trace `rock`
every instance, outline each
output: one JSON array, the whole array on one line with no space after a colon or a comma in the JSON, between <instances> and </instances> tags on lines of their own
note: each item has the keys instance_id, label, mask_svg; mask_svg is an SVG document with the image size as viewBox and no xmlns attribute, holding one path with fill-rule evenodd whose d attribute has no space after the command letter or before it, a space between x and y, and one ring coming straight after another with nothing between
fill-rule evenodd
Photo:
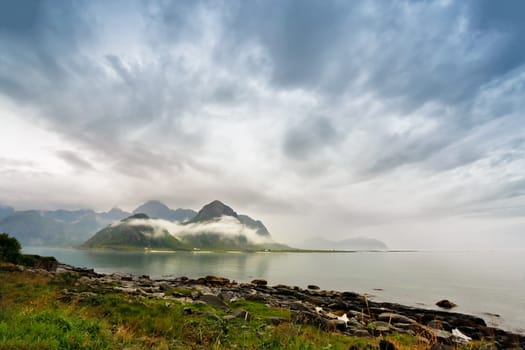
<instances>
[{"instance_id":1,"label":"rock","mask_svg":"<svg viewBox=\"0 0 525 350\"><path fill-rule=\"evenodd\" d=\"M352 318L347 321L347 325L353 327L351 328L361 329L365 329L365 325L364 325L356 319L354 318Z\"/></svg>"},{"instance_id":2,"label":"rock","mask_svg":"<svg viewBox=\"0 0 525 350\"><path fill-rule=\"evenodd\" d=\"M379 343L379 349L382 350L397 350L396 346L391 342L387 340L383 339L381 339Z\"/></svg>"},{"instance_id":3,"label":"rock","mask_svg":"<svg viewBox=\"0 0 525 350\"><path fill-rule=\"evenodd\" d=\"M202 294L198 299L208 304L213 306L218 307L224 310L229 310L229 307L225 304L223 300L217 296L213 294Z\"/></svg>"},{"instance_id":4,"label":"rock","mask_svg":"<svg viewBox=\"0 0 525 350\"><path fill-rule=\"evenodd\" d=\"M471 341L472 339L472 338L466 335L458 329L456 328L452 330L452 334L456 340L457 339L459 343L465 343L465 344Z\"/></svg>"},{"instance_id":5,"label":"rock","mask_svg":"<svg viewBox=\"0 0 525 350\"><path fill-rule=\"evenodd\" d=\"M127 281L131 281L133 280L133 276L129 274L121 273L114 273L110 276L117 280Z\"/></svg>"},{"instance_id":6,"label":"rock","mask_svg":"<svg viewBox=\"0 0 525 350\"><path fill-rule=\"evenodd\" d=\"M267 280L263 279L255 279L251 281L251 283L256 285L259 286L267 286L268 283Z\"/></svg>"},{"instance_id":7,"label":"rock","mask_svg":"<svg viewBox=\"0 0 525 350\"><path fill-rule=\"evenodd\" d=\"M205 282L208 284L221 286L226 285L230 283L230 280L226 278L219 277L211 275L204 277Z\"/></svg>"},{"instance_id":8,"label":"rock","mask_svg":"<svg viewBox=\"0 0 525 350\"><path fill-rule=\"evenodd\" d=\"M307 288L311 290L319 290L320 288L319 286L315 285L308 285Z\"/></svg>"},{"instance_id":9,"label":"rock","mask_svg":"<svg viewBox=\"0 0 525 350\"><path fill-rule=\"evenodd\" d=\"M335 328L340 331L343 332L345 332L347 329L347 322L343 320L338 319L334 321L335 323Z\"/></svg>"},{"instance_id":10,"label":"rock","mask_svg":"<svg viewBox=\"0 0 525 350\"><path fill-rule=\"evenodd\" d=\"M219 298L223 300L225 302L231 302L235 297L234 293L229 291L225 291L227 292L221 292L218 294Z\"/></svg>"},{"instance_id":11,"label":"rock","mask_svg":"<svg viewBox=\"0 0 525 350\"><path fill-rule=\"evenodd\" d=\"M252 318L252 316L248 311L244 310L240 309L242 310L238 310L234 311L233 315L237 318L243 319L246 321L250 321Z\"/></svg>"},{"instance_id":12,"label":"rock","mask_svg":"<svg viewBox=\"0 0 525 350\"><path fill-rule=\"evenodd\" d=\"M451 333L444 330L431 329L434 334L435 337L443 343L447 343L450 339L452 336L452 334Z\"/></svg>"},{"instance_id":13,"label":"rock","mask_svg":"<svg viewBox=\"0 0 525 350\"><path fill-rule=\"evenodd\" d=\"M93 281L92 280L91 278L86 276L84 276L80 277L77 281L78 283L83 284L89 284Z\"/></svg>"},{"instance_id":14,"label":"rock","mask_svg":"<svg viewBox=\"0 0 525 350\"><path fill-rule=\"evenodd\" d=\"M453 308L457 306L456 304L448 300L444 299L437 302L436 305L440 307L445 309L449 309Z\"/></svg>"},{"instance_id":15,"label":"rock","mask_svg":"<svg viewBox=\"0 0 525 350\"><path fill-rule=\"evenodd\" d=\"M387 312L383 313L381 313L377 318L382 321L385 321L391 323L408 323L413 324L418 323L414 320L409 318L403 315Z\"/></svg>"},{"instance_id":16,"label":"rock","mask_svg":"<svg viewBox=\"0 0 525 350\"><path fill-rule=\"evenodd\" d=\"M193 314L193 310L191 308L187 307L183 308L183 315L189 315Z\"/></svg>"},{"instance_id":17,"label":"rock","mask_svg":"<svg viewBox=\"0 0 525 350\"><path fill-rule=\"evenodd\" d=\"M127 287L115 287L114 290L115 290L130 294L139 294L138 290L137 288Z\"/></svg>"},{"instance_id":18,"label":"rock","mask_svg":"<svg viewBox=\"0 0 525 350\"><path fill-rule=\"evenodd\" d=\"M168 283L160 283L159 285L158 283L158 287L161 291L165 292L169 290L173 289L171 285Z\"/></svg>"},{"instance_id":19,"label":"rock","mask_svg":"<svg viewBox=\"0 0 525 350\"><path fill-rule=\"evenodd\" d=\"M371 336L369 332L368 331L364 329L360 329L348 328L346 332L345 333L351 336L360 337L369 337Z\"/></svg>"}]
</instances>

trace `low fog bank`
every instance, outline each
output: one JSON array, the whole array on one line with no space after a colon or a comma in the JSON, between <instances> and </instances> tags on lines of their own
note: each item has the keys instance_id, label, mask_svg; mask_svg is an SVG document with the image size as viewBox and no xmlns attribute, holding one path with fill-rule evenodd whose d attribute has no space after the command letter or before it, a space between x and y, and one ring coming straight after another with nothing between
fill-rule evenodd
<instances>
[{"instance_id":1,"label":"low fog bank","mask_svg":"<svg viewBox=\"0 0 525 350\"><path fill-rule=\"evenodd\" d=\"M154 235L162 235L166 231L177 239L181 239L189 235L195 235L205 233L219 234L229 237L245 236L250 243L257 244L262 244L275 243L271 238L258 235L255 229L250 228L240 222L236 218L229 216L222 216L219 220L197 223L183 223L173 222L161 219L131 219L126 221L125 224L136 226L151 226L154 230ZM114 224L115 225L122 224L122 221Z\"/></svg>"}]
</instances>

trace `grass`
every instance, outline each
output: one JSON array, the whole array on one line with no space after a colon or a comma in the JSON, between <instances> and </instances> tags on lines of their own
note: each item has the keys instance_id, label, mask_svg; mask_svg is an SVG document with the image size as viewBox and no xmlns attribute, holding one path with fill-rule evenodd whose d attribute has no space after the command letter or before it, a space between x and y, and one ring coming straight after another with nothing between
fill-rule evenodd
<instances>
[{"instance_id":1,"label":"grass","mask_svg":"<svg viewBox=\"0 0 525 350\"><path fill-rule=\"evenodd\" d=\"M220 309L204 304L184 304L174 300L164 300L150 299L98 288L103 287L75 285L76 276L72 274L48 275L17 271L6 265L0 266L0 350L11 349L205 349L294 349L298 350L315 349L378 349L379 339L350 337L337 333L327 333L313 326L296 324L289 322L274 325L270 318L290 319L290 312L284 309L272 308L255 301L236 301L229 305L232 310L242 309L248 311L252 316L251 320L237 318L228 320L223 318L227 313ZM422 343L417 337L396 334L386 337L400 349L426 349L428 345ZM63 292L64 289L75 290L79 293L72 296ZM177 289L174 293L184 294L189 290Z\"/></svg>"}]
</instances>

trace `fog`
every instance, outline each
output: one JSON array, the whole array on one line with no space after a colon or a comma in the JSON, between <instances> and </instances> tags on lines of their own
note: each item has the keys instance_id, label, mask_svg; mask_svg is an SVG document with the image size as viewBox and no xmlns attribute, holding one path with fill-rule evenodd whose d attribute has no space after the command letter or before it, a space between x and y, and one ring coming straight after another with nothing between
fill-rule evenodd
<instances>
[{"instance_id":1,"label":"fog","mask_svg":"<svg viewBox=\"0 0 525 350\"><path fill-rule=\"evenodd\" d=\"M234 217L230 216L221 216L219 219L201 223L189 223L189 224L173 222L160 219L134 219L126 220L124 224L139 226L148 226L153 227L155 235L161 235L165 230L178 239L184 238L185 236L206 233L211 233L234 237L241 235L245 236L250 243L256 244L271 243L273 242L271 238L258 235L255 229L251 229L240 222ZM117 222L112 225L117 225L122 224L122 222Z\"/></svg>"}]
</instances>

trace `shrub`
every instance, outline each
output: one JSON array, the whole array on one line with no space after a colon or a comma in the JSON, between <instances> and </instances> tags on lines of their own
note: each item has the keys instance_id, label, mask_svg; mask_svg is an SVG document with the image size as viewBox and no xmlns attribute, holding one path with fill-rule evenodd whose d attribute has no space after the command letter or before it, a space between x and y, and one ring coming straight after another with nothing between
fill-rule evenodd
<instances>
[{"instance_id":1,"label":"shrub","mask_svg":"<svg viewBox=\"0 0 525 350\"><path fill-rule=\"evenodd\" d=\"M0 233L0 261L4 261L16 263L20 256L21 245L15 237L11 237L6 233Z\"/></svg>"}]
</instances>

